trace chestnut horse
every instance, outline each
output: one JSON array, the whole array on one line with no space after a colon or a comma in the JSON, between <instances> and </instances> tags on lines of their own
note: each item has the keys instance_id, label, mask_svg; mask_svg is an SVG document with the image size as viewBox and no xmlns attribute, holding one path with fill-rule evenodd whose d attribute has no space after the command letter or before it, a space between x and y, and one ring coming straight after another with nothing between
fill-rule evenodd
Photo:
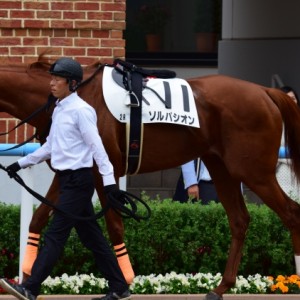
<instances>
[{"instance_id":1,"label":"chestnut horse","mask_svg":"<svg viewBox=\"0 0 300 300\"><path fill-rule=\"evenodd\" d=\"M208 168L216 187L221 202L227 214L232 237L227 261L222 280L217 287L206 295L205 299L219 300L228 289L234 286L242 254L242 250L250 218L240 188L242 182L258 195L268 206L276 212L291 234L295 256L297 273L300 274L300 205L290 199L279 186L275 174L279 147L284 124L286 141L296 178L300 180L300 111L290 97L278 90L261 86L253 83L221 75L211 75L187 80L193 91L200 122L200 128L168 124L145 124L144 129L143 152L139 173L151 172L175 167L200 156ZM0 67L0 109L22 120L45 103L49 92L49 65L41 61L30 65L9 65ZM77 90L81 96L97 110L99 132L115 170L116 180L125 173L126 155L125 125L117 121L108 110L103 98L102 81L103 73L101 69L92 80ZM113 245L122 245L124 236L124 229L121 217L110 209L105 217L110 238ZM38 234L48 221L48 215L51 209L41 204L34 214L28 231ZM49 115L45 112L29 122L40 132L48 125ZM101 177L95 166L96 189L102 205L106 205ZM52 201L57 201L57 181L55 176L46 197ZM96 69L97 65L84 67L84 78L88 78Z\"/></svg>"}]
</instances>

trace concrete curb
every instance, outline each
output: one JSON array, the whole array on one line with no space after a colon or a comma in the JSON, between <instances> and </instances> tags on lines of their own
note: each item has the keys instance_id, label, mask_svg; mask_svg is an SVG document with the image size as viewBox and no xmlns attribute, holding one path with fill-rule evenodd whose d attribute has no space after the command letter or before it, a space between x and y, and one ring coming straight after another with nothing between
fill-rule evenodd
<instances>
[{"instance_id":1,"label":"concrete curb","mask_svg":"<svg viewBox=\"0 0 300 300\"><path fill-rule=\"evenodd\" d=\"M240 294L238 295L227 294L223 295L223 300L296 300L300 300L300 295L292 294L285 295L279 294ZM177 295L170 294L166 295L162 295L132 295L131 299L134 300L203 300L206 294L185 294ZM58 295L44 296L40 295L37 300L89 300L94 297L101 297L101 295ZM0 300L11 300L16 298L10 295L0 295Z\"/></svg>"}]
</instances>

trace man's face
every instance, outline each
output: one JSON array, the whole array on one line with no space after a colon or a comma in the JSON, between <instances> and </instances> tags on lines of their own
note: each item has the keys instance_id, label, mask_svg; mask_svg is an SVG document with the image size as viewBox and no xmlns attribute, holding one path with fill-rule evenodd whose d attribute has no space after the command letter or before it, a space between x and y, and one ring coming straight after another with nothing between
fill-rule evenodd
<instances>
[{"instance_id":1,"label":"man's face","mask_svg":"<svg viewBox=\"0 0 300 300\"><path fill-rule=\"evenodd\" d=\"M58 76L52 75L51 78L50 85L51 91L54 96L59 99L63 99L69 95L70 95L71 92L69 90L69 85L67 82L66 78L65 78Z\"/></svg>"}]
</instances>

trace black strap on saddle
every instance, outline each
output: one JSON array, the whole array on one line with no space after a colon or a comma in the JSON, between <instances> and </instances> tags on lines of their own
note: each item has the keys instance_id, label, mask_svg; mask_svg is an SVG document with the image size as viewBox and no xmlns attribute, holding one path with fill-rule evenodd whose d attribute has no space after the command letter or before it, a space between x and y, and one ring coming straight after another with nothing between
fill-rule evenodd
<instances>
[{"instance_id":1,"label":"black strap on saddle","mask_svg":"<svg viewBox=\"0 0 300 300\"><path fill-rule=\"evenodd\" d=\"M115 59L117 60L114 60L114 64L115 69L124 74L124 73L129 72L136 72L141 74L143 78L148 77L152 77L164 79L175 78L177 74L173 71L169 70L157 70L145 69L137 66L129 62L124 61L119 59Z\"/></svg>"},{"instance_id":2,"label":"black strap on saddle","mask_svg":"<svg viewBox=\"0 0 300 300\"><path fill-rule=\"evenodd\" d=\"M116 71L123 75L123 87L127 90L130 97L130 105L131 109L130 116L130 121L128 157L128 163L127 174L134 174L138 172L142 143L142 132L143 128L142 119L142 91L144 87L144 78L148 77L163 78L172 78L176 77L176 73L174 71L166 70L149 70L138 67L130 62L126 62L117 58L114 62L114 67Z\"/></svg>"}]
</instances>

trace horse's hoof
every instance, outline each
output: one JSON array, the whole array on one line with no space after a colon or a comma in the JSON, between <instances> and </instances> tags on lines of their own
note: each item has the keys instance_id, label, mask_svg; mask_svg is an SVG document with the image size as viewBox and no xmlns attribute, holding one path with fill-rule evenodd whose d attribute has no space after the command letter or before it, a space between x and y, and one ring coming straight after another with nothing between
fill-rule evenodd
<instances>
[{"instance_id":1,"label":"horse's hoof","mask_svg":"<svg viewBox=\"0 0 300 300\"><path fill-rule=\"evenodd\" d=\"M209 292L205 297L203 300L223 300L223 297L218 295L219 294L217 294L213 292Z\"/></svg>"}]
</instances>

